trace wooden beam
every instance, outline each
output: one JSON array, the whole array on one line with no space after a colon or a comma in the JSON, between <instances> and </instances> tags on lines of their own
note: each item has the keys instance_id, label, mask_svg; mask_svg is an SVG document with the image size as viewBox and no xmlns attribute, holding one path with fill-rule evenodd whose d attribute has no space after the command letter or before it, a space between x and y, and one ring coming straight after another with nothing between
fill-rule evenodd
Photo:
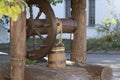
<instances>
[{"instance_id":1,"label":"wooden beam","mask_svg":"<svg viewBox=\"0 0 120 80\"><path fill-rule=\"evenodd\" d=\"M11 31L10 34L10 46L11 60L11 79L14 80L24 80L24 70L25 62L26 48L26 20L25 13L21 13L19 16L18 20L15 22L11 21L11 25L10 30Z\"/></svg>"},{"instance_id":2,"label":"wooden beam","mask_svg":"<svg viewBox=\"0 0 120 80\"><path fill-rule=\"evenodd\" d=\"M71 60L77 62L83 62L83 64L86 60L86 14L85 10L86 6L86 0L71 0L72 14L72 18L76 20L77 22L77 28L73 35L72 45L71 56Z\"/></svg>"},{"instance_id":3,"label":"wooden beam","mask_svg":"<svg viewBox=\"0 0 120 80\"><path fill-rule=\"evenodd\" d=\"M75 20L71 19L60 19L62 22L62 27L63 33L73 33L76 29L77 24ZM48 30L46 30L50 28L45 28L49 26L49 24L46 24L46 20L44 19L36 19L38 20L34 20L35 29L40 30L38 31L42 34L47 34L47 33ZM31 27L32 27L30 21L31 20L27 20L27 24L28 28ZM59 28L58 26L57 29ZM59 30L58 32L60 32ZM59 25L59 24L58 23L58 25Z\"/></svg>"}]
</instances>

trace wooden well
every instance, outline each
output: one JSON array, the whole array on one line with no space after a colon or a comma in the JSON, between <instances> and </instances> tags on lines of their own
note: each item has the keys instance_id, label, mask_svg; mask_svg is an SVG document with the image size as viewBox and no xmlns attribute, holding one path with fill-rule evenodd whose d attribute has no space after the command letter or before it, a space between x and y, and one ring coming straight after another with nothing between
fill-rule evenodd
<instances>
[{"instance_id":1,"label":"wooden well","mask_svg":"<svg viewBox=\"0 0 120 80\"><path fill-rule=\"evenodd\" d=\"M65 51L64 53L65 49L64 46L54 46L56 47L52 47L54 48L52 49L50 54L48 56L48 67L53 68L65 68L66 64L66 60Z\"/></svg>"}]
</instances>

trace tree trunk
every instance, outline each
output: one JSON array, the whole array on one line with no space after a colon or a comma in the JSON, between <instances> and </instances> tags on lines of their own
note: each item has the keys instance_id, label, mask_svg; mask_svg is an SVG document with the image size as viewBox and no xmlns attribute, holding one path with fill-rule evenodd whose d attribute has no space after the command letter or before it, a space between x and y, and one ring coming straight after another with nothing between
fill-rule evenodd
<instances>
[{"instance_id":1,"label":"tree trunk","mask_svg":"<svg viewBox=\"0 0 120 80\"><path fill-rule=\"evenodd\" d=\"M10 32L11 30L10 35L10 45L11 59L11 80L24 80L24 70L25 62L26 48L26 20L25 13L21 13L19 16L18 20L15 22L11 21L11 25Z\"/></svg>"},{"instance_id":2,"label":"tree trunk","mask_svg":"<svg viewBox=\"0 0 120 80\"><path fill-rule=\"evenodd\" d=\"M86 14L85 10L86 6L86 0L71 0L72 8L72 18L76 20L77 20L77 28L73 35L72 45L71 56L71 61L79 62L83 62L83 64L86 60Z\"/></svg>"}]
</instances>

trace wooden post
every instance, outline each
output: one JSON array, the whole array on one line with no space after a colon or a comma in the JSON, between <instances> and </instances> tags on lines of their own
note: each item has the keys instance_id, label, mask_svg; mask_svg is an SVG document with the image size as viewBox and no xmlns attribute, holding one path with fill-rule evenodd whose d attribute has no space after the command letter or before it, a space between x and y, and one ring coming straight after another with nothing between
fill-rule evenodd
<instances>
[{"instance_id":1,"label":"wooden post","mask_svg":"<svg viewBox=\"0 0 120 80\"><path fill-rule=\"evenodd\" d=\"M76 20L77 20L77 29L74 33L73 36L72 45L71 56L71 60L77 62L83 62L83 64L86 60L86 14L85 10L86 6L86 0L71 0L72 14L72 18Z\"/></svg>"},{"instance_id":2,"label":"wooden post","mask_svg":"<svg viewBox=\"0 0 120 80\"><path fill-rule=\"evenodd\" d=\"M21 13L19 16L18 20L16 22L12 22L11 20L11 25L10 32L11 30L10 35L10 45L11 59L11 80L24 80L24 74L25 62L26 48L26 20L25 13Z\"/></svg>"}]
</instances>

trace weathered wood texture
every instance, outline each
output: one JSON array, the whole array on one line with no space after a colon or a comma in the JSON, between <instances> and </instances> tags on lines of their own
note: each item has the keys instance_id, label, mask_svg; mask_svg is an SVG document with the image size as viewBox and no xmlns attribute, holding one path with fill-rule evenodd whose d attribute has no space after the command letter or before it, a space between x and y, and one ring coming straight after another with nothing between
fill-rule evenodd
<instances>
[{"instance_id":1,"label":"weathered wood texture","mask_svg":"<svg viewBox=\"0 0 120 80\"><path fill-rule=\"evenodd\" d=\"M25 13L21 13L19 16L17 21L16 22L12 22L11 20L11 24L10 31L11 31L10 36L10 46L11 60L11 76L12 80L24 80L24 70L25 62L26 48L26 20Z\"/></svg>"},{"instance_id":2,"label":"weathered wood texture","mask_svg":"<svg viewBox=\"0 0 120 80\"><path fill-rule=\"evenodd\" d=\"M39 11L37 17L38 15L39 17L37 18L38 20L40 16L39 15L42 13L40 12L44 13L46 19L46 23L50 25L47 27L45 25L45 28L47 28L47 36L43 38L41 35L42 34L38 31L40 30L34 29L34 20L31 19L31 22L29 22L29 26L27 26L27 37L32 36L32 33L34 37L34 34L37 34L41 40L42 41L40 46L39 49L40 50L35 51L38 53L34 53L35 50L27 51L28 57L28 58L33 59L39 59L45 57L49 52L52 48L55 43L57 32L56 28L57 26L56 19L53 11L48 1L49 0L27 0L28 5L36 5L36 7L37 7L41 10ZM31 8L30 11L31 13ZM31 55L34 54L36 55Z\"/></svg>"},{"instance_id":3,"label":"weathered wood texture","mask_svg":"<svg viewBox=\"0 0 120 80\"><path fill-rule=\"evenodd\" d=\"M66 66L66 61L65 50L64 46L54 46L50 53L48 55L48 67L56 69L65 68Z\"/></svg>"},{"instance_id":4,"label":"weathered wood texture","mask_svg":"<svg viewBox=\"0 0 120 80\"><path fill-rule=\"evenodd\" d=\"M73 33L76 29L77 24L75 20L71 19L60 19L62 22L62 27L63 33ZM33 21L35 22L34 23L35 29L39 30L41 34L47 34L47 32L49 28L46 27L50 25L51 24L46 24L46 20L44 19L37 19ZM27 20L27 25L28 27L33 25L30 24L30 20ZM59 24L58 23L58 25L59 25ZM57 26L57 28L58 28L58 27ZM58 32L59 32L59 31L58 30Z\"/></svg>"},{"instance_id":5,"label":"weathered wood texture","mask_svg":"<svg viewBox=\"0 0 120 80\"><path fill-rule=\"evenodd\" d=\"M81 65L67 66L66 68L62 69L53 69L49 68L44 65L44 66L35 65L31 66L26 66L25 73L25 80L111 80L113 76L112 75L112 69L108 67L106 67L95 65L83 65L79 64ZM4 64L0 63L0 80L10 80L10 74L9 76L10 70L10 66L8 64Z\"/></svg>"},{"instance_id":6,"label":"weathered wood texture","mask_svg":"<svg viewBox=\"0 0 120 80\"><path fill-rule=\"evenodd\" d=\"M113 72L111 68L109 67L97 65L85 64L86 65L77 64L78 66L85 69L93 78L93 80L111 80L113 76Z\"/></svg>"},{"instance_id":7,"label":"weathered wood texture","mask_svg":"<svg viewBox=\"0 0 120 80\"><path fill-rule=\"evenodd\" d=\"M85 10L86 6L86 0L71 0L72 10L72 18L76 20L77 22L77 28L75 32L74 33L72 43L71 56L71 60L77 62L83 62L83 64L86 60L86 14Z\"/></svg>"}]
</instances>

